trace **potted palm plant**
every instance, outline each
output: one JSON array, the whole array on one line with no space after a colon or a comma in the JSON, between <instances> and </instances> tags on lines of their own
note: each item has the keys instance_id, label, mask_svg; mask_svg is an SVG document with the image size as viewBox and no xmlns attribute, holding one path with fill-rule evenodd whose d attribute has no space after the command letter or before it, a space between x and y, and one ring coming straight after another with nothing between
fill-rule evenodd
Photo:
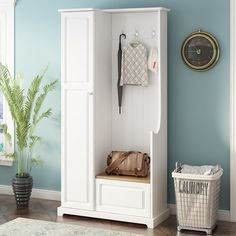
<instances>
[{"instance_id":1,"label":"potted palm plant","mask_svg":"<svg viewBox=\"0 0 236 236\"><path fill-rule=\"evenodd\" d=\"M44 119L50 117L52 114L52 109L50 108L43 112L41 110L43 104L49 92L54 90L57 81L54 81L42 87L41 83L44 77L46 70L41 74L37 75L33 80L26 94L20 83L20 77L15 79L11 77L10 73L7 67L1 64L0 65L0 90L3 94L9 107L9 108L15 127L16 144L14 153L4 153L4 156L8 158L13 158L16 162L17 172L12 181L13 190L15 195L17 208L27 208L28 206L33 184L33 179L30 173L33 166L41 163L41 159L35 152L35 145L40 142L41 138L35 134L37 125ZM11 136L8 132L7 125L1 123L0 127L6 139L10 143L11 141Z\"/></svg>"}]
</instances>

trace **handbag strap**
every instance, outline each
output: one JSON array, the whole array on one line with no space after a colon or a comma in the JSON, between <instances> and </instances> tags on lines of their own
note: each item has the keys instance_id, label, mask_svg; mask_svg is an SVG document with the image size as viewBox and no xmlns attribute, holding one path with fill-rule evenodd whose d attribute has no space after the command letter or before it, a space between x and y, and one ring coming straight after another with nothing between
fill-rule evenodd
<instances>
[{"instance_id":1,"label":"handbag strap","mask_svg":"<svg viewBox=\"0 0 236 236\"><path fill-rule=\"evenodd\" d=\"M128 151L130 152L126 152L119 156L119 158L115 159L117 160L112 161L112 163L107 167L105 171L108 175L112 173L116 168L118 168L121 163L132 153L134 152L132 151Z\"/></svg>"}]
</instances>

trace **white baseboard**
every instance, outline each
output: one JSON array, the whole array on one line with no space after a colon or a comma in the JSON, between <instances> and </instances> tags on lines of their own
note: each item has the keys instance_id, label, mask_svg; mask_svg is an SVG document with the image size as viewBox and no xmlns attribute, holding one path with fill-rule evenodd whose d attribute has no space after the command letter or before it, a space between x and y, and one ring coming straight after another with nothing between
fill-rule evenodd
<instances>
[{"instance_id":1,"label":"white baseboard","mask_svg":"<svg viewBox=\"0 0 236 236\"><path fill-rule=\"evenodd\" d=\"M159 216L155 217L153 223L153 228L154 228L160 224L161 223L168 218L169 218L170 214L170 209L166 209L166 210L162 212Z\"/></svg>"},{"instance_id":2,"label":"white baseboard","mask_svg":"<svg viewBox=\"0 0 236 236\"><path fill-rule=\"evenodd\" d=\"M61 199L61 192L59 191L48 190L40 189L33 188L32 191L31 197L34 198L42 199L53 200L60 201ZM0 185L0 194L13 195L13 191L11 186L5 185Z\"/></svg>"},{"instance_id":3,"label":"white baseboard","mask_svg":"<svg viewBox=\"0 0 236 236\"><path fill-rule=\"evenodd\" d=\"M228 222L232 221L230 219L230 211L228 210L220 210L219 208L218 213L218 220L224 221L228 221ZM170 214L172 215L176 215L176 205L174 204L168 204L170 210Z\"/></svg>"},{"instance_id":4,"label":"white baseboard","mask_svg":"<svg viewBox=\"0 0 236 236\"><path fill-rule=\"evenodd\" d=\"M32 191L31 197L34 198L50 200L54 200L59 201L61 200L61 192L59 191L48 190L40 189L33 188ZM230 222L230 211L228 210L220 210L222 209L218 210L218 219L222 221L226 221ZM0 194L11 195L13 195L13 191L11 186L5 185L0 185ZM170 210L170 214L172 215L176 215L176 205L174 204L168 204L168 206Z\"/></svg>"},{"instance_id":5,"label":"white baseboard","mask_svg":"<svg viewBox=\"0 0 236 236\"><path fill-rule=\"evenodd\" d=\"M49 200L61 201L61 192L59 191L48 190L38 189L33 188L32 191L32 195L31 193L32 198L46 199Z\"/></svg>"}]
</instances>

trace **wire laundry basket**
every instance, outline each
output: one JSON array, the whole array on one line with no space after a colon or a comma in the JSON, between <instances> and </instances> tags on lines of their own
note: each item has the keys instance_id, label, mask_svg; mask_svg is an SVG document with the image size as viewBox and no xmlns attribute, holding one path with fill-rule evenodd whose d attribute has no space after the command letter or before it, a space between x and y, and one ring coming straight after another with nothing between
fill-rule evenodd
<instances>
[{"instance_id":1,"label":"wire laundry basket","mask_svg":"<svg viewBox=\"0 0 236 236\"><path fill-rule=\"evenodd\" d=\"M176 169L172 174L174 181L176 200L177 219L178 225L178 231L181 231L182 229L204 231L209 235L211 235L212 231L215 227L217 222L217 214L219 201L220 183L220 179L223 173L222 167L215 174L211 175L201 175L180 173Z\"/></svg>"}]
</instances>

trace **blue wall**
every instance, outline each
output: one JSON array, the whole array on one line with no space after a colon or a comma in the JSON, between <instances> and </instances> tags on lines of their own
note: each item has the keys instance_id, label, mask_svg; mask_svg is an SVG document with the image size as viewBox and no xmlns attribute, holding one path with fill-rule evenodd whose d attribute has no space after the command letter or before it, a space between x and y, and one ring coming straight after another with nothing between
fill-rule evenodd
<instances>
[{"instance_id":1,"label":"blue wall","mask_svg":"<svg viewBox=\"0 0 236 236\"><path fill-rule=\"evenodd\" d=\"M16 71L22 71L26 79L26 87L30 82L33 76L49 62L51 65L47 80L60 78L60 16L57 11L60 8L86 7L105 8L162 6L172 9L169 15L169 47L168 110L169 114L168 123L168 150L169 202L174 203L173 183L170 176L176 161L192 164L221 164L224 170L220 208L229 210L229 0L138 0L96 0L92 1L84 0L43 0L39 1L25 0L19 0L16 9ZM48 98L46 106L54 106L54 119L42 123L38 131L43 137L45 142L41 144L39 151L45 163L40 167L33 170L33 174L36 188L60 190L60 87ZM221 57L219 62L211 71L200 73L189 70L182 62L180 54L180 49L182 41L189 33L199 28L211 32L218 38L221 46ZM0 167L0 184L9 184L16 169L7 167Z\"/></svg>"}]
</instances>

